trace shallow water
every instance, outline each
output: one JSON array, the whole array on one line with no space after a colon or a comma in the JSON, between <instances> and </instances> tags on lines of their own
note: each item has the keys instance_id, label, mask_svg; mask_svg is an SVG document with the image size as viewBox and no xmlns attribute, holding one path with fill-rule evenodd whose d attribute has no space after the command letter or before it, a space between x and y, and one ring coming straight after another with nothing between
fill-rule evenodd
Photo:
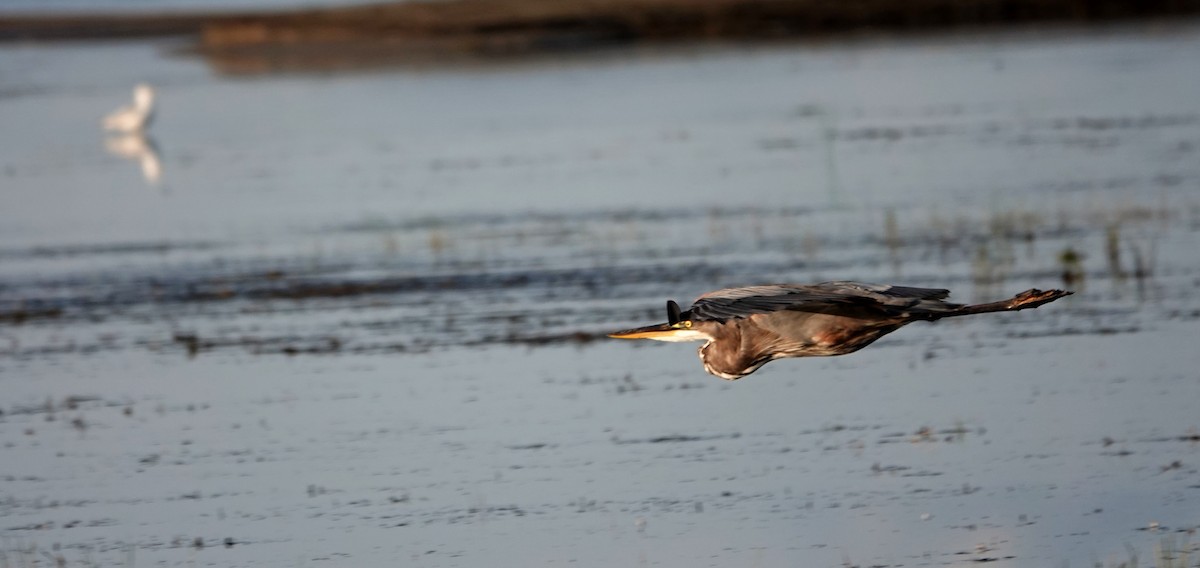
<instances>
[{"instance_id":1,"label":"shallow water","mask_svg":"<svg viewBox=\"0 0 1200 568\"><path fill-rule=\"evenodd\" d=\"M1200 27L1175 26L770 47L633 50L553 62L350 74L227 78L173 52L170 42L5 47L0 53L0 393L0 524L5 562L19 567L60 555L70 564L358 566L586 565L946 565L991 561L1011 567L1152 561L1155 545L1189 546L1199 522L1199 327L1200 139ZM854 279L952 288L958 300L991 300L1032 287L1071 287L1078 294L1035 311L911 326L850 357L775 362L732 384L704 374L690 347L602 340L601 332L659 320L664 298L686 299L727 284ZM141 79L157 85L161 105L148 141L162 166L161 180L147 182L137 161L108 153L97 123Z\"/></svg>"}]
</instances>

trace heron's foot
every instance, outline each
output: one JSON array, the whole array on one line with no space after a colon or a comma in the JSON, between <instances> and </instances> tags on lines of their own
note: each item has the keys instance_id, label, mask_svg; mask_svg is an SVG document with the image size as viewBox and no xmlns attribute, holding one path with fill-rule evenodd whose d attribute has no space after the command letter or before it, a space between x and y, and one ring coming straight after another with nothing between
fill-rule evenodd
<instances>
[{"instance_id":1,"label":"heron's foot","mask_svg":"<svg viewBox=\"0 0 1200 568\"><path fill-rule=\"evenodd\" d=\"M1072 294L1072 291L1054 290L1050 290L1044 291L1036 289L1030 289L1015 296L1009 303L1009 310L1018 310L1034 308Z\"/></svg>"}]
</instances>

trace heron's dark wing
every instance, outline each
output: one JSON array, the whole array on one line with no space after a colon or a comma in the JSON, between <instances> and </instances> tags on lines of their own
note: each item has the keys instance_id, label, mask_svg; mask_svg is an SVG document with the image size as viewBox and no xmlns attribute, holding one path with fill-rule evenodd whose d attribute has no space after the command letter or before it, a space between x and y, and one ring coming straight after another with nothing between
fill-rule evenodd
<instances>
[{"instance_id":1,"label":"heron's dark wing","mask_svg":"<svg viewBox=\"0 0 1200 568\"><path fill-rule=\"evenodd\" d=\"M949 290L880 285L851 282L827 282L813 285L784 284L722 289L704 295L697 299L687 314L691 319L700 321L707 320L723 321L783 310L824 314L866 319L874 319L895 317L914 309L939 310L957 307L941 301L949 295Z\"/></svg>"}]
</instances>

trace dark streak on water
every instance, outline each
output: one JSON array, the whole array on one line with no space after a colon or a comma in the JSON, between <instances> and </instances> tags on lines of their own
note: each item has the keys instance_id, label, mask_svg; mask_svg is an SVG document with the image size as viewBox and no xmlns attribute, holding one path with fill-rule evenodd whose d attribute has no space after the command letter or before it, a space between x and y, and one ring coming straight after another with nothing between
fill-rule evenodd
<instances>
[{"instance_id":1,"label":"dark streak on water","mask_svg":"<svg viewBox=\"0 0 1200 568\"><path fill-rule=\"evenodd\" d=\"M175 327L167 336L136 336L133 343L157 349L181 347L191 355L237 345L253 353L314 354L427 350L437 346L506 343L533 345L589 342L615 326L658 319L664 289L694 294L725 285L791 280L796 273L851 274L870 264L919 267L906 276L907 282L962 288L963 278L927 271L939 264L968 261L982 250L1030 247L1054 250L1072 242L1100 238L1108 228L1082 217L1075 220L1006 213L985 222L906 227L903 234L802 238L789 231L818 214L809 210L738 210L722 211L683 210L574 216L525 215L512 218L485 216L344 227L349 232L416 237L449 226L463 240L486 237L495 247L539 251L552 256L509 255L470 261L454 251L436 251L424 263L391 254L345 255L332 259L257 256L243 261L236 247L208 245L125 245L91 250L90 254L119 255L136 261L118 272L102 267L53 279L31 276L9 279L0 289L0 325L58 325L187 320L192 317L228 322L345 312L340 321L290 322L286 335L259 330L234 333ZM1086 329L1071 326L1009 332L1011 339L1083 334L1135 333L1139 328L1116 312L1105 315L1112 322ZM594 238L595 225L618 224L639 235L568 259L558 257L562 249ZM1005 267L1006 278L1056 285L1057 267L1036 263ZM54 347L29 345L6 351L11 355L116 349L125 343L109 340ZM10 251L9 255L60 261L62 256L89 254L83 247ZM160 258L169 251L178 257L217 254L212 260L174 262L168 271L157 261L140 268L136 260ZM702 245L671 241L703 224L710 235ZM1160 223L1177 223L1169 212L1146 212ZM992 277L987 266L972 279L977 286ZM1107 278L1100 271L1088 280Z\"/></svg>"}]
</instances>

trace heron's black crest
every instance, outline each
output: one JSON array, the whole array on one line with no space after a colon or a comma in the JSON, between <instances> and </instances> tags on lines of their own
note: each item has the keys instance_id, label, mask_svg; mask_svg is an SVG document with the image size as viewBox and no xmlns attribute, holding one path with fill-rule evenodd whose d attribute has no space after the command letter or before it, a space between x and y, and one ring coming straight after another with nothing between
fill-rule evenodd
<instances>
[{"instance_id":1,"label":"heron's black crest","mask_svg":"<svg viewBox=\"0 0 1200 568\"><path fill-rule=\"evenodd\" d=\"M681 319L681 310L678 304L671 300L667 300L667 309L668 323L672 325L679 323Z\"/></svg>"}]
</instances>

